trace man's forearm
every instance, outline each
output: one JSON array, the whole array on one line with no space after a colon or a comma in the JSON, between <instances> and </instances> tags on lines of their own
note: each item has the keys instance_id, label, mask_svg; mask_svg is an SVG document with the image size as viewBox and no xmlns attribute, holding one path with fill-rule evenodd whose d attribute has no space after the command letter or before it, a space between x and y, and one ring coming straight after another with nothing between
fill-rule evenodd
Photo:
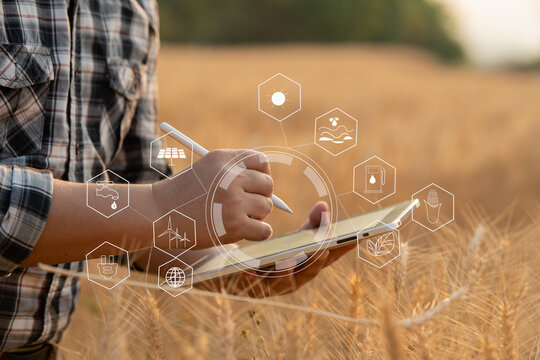
<instances>
[{"instance_id":1,"label":"man's forearm","mask_svg":"<svg viewBox=\"0 0 540 360\"><path fill-rule=\"evenodd\" d=\"M84 260L87 254L106 241L129 251L152 248L153 236L152 222L173 209L179 209L184 214L195 221L197 238L195 249L211 248L214 244L207 230L206 217L206 192L215 177L234 157L248 153L253 154L242 162L247 168L233 180L222 197L224 226L227 231L220 239L223 243L231 243L240 239L263 240L271 236L271 226L262 221L270 212L272 208L271 196L273 184L269 172L268 161L263 161L260 154L247 150L218 150L209 153L194 164L191 171L186 172L170 180L163 180L150 185L129 185L130 206L107 219L86 205L87 184L53 180L52 200L44 229L30 255L20 266L25 267L34 266L38 263L55 264ZM103 189L100 184L88 184L90 194ZM126 185L115 184L115 189L122 193L127 193Z\"/></svg>"},{"instance_id":2,"label":"man's forearm","mask_svg":"<svg viewBox=\"0 0 540 360\"><path fill-rule=\"evenodd\" d=\"M50 264L63 263L85 259L86 254L105 241L119 246L128 251L144 248L152 247L152 222L147 219L154 219L156 210L152 196L152 185L130 185L130 207L109 218L104 217L86 206L86 183L73 183L54 179L52 203L44 230L30 256L22 263L21 267L35 266L39 262ZM88 186L96 186L92 184Z\"/></svg>"}]
</instances>

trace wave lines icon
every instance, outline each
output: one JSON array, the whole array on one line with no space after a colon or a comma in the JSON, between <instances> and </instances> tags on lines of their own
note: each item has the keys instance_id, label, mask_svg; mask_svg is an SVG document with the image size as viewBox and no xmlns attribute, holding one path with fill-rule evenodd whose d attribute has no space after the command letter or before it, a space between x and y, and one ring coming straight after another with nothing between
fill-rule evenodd
<instances>
[{"instance_id":1,"label":"wave lines icon","mask_svg":"<svg viewBox=\"0 0 540 360\"><path fill-rule=\"evenodd\" d=\"M341 144L346 141L353 140L353 137L351 137L351 133L352 133L354 129L348 130L344 125L340 125L333 129L324 126L318 128L319 136L318 141L326 141L331 142L337 144Z\"/></svg>"}]
</instances>

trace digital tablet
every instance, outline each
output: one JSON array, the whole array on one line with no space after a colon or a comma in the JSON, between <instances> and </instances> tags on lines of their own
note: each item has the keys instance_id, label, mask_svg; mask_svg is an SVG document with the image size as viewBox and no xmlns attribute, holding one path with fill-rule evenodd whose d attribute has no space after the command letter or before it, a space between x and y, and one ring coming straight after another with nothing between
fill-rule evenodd
<instances>
[{"instance_id":1,"label":"digital tablet","mask_svg":"<svg viewBox=\"0 0 540 360\"><path fill-rule=\"evenodd\" d=\"M226 245L227 249L199 261L193 267L193 284L226 276L251 269L259 270L263 272L267 269L274 273L300 265L312 255L322 251L336 248L357 242L358 238L368 238L391 232L398 229L411 214L414 207L418 207L419 201L415 199L404 202L338 221L326 226L331 226L331 237L320 239L316 233L321 233L320 229L302 230L259 242L241 241L231 245Z\"/></svg>"}]
</instances>

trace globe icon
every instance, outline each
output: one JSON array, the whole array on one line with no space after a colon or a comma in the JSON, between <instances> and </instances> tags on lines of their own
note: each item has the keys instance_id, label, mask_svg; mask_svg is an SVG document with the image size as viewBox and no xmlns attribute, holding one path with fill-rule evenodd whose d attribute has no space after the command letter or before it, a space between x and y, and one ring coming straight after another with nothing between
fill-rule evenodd
<instances>
[{"instance_id":1,"label":"globe icon","mask_svg":"<svg viewBox=\"0 0 540 360\"><path fill-rule=\"evenodd\" d=\"M186 276L184 272L181 268L177 267L172 267L166 272L165 277L165 279L168 285L172 287L172 288L176 288L180 287L184 284L186 277Z\"/></svg>"}]
</instances>

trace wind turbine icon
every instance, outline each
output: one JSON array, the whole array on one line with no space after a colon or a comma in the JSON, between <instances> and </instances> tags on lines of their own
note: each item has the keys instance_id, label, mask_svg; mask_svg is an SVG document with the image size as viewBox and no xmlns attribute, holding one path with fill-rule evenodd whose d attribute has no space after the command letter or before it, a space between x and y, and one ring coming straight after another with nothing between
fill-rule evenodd
<instances>
[{"instance_id":1,"label":"wind turbine icon","mask_svg":"<svg viewBox=\"0 0 540 360\"><path fill-rule=\"evenodd\" d=\"M179 243L182 243L184 248L187 246L187 242L191 242L192 241L187 238L185 231L182 237L178 232L178 227L176 227L176 231L173 230L172 227L171 217L169 215L168 221L168 225L167 230L160 234L158 237L159 238L163 236L168 235L168 239L169 243L168 245L170 251L173 247L172 246L173 242L175 244L174 248L180 248Z\"/></svg>"}]
</instances>

